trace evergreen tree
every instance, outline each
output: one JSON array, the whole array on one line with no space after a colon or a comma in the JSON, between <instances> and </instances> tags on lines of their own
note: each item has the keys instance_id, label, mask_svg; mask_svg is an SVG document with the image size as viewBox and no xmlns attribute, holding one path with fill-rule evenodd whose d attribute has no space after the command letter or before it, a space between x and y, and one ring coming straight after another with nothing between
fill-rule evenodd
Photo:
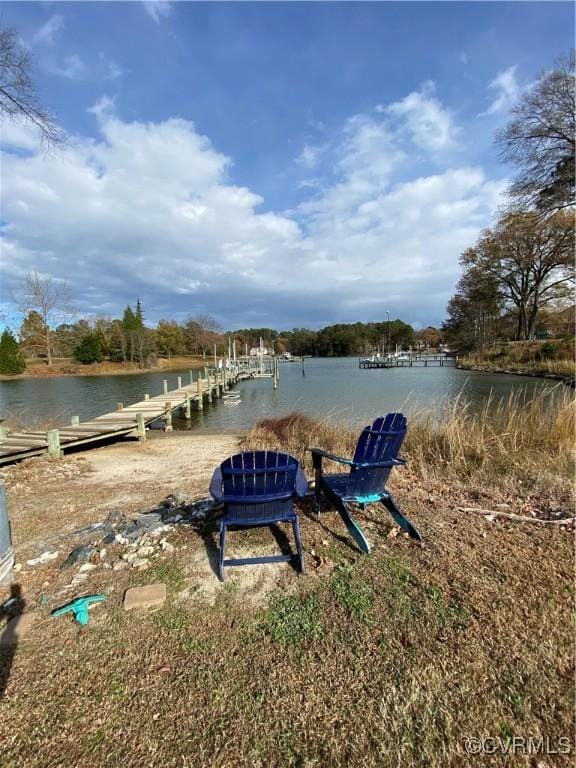
<instances>
[{"instance_id":1,"label":"evergreen tree","mask_svg":"<svg viewBox=\"0 0 576 768\"><path fill-rule=\"evenodd\" d=\"M100 335L96 332L90 332L83 337L74 351L73 356L75 360L83 364L90 364L102 361L103 358Z\"/></svg>"},{"instance_id":2,"label":"evergreen tree","mask_svg":"<svg viewBox=\"0 0 576 768\"><path fill-rule=\"evenodd\" d=\"M18 342L13 334L9 329L5 329L0 338L0 373L6 375L16 375L21 373L25 370L26 364Z\"/></svg>"}]
</instances>

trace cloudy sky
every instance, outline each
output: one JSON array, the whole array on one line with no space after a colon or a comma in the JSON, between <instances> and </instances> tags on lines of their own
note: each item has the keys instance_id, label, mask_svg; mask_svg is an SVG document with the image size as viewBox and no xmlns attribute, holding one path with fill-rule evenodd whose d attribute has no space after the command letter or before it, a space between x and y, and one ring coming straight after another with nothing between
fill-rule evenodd
<instances>
[{"instance_id":1,"label":"cloudy sky","mask_svg":"<svg viewBox=\"0 0 576 768\"><path fill-rule=\"evenodd\" d=\"M141 298L147 321L211 313L227 328L266 326L282 328L385 319L386 311L418 326L440 323L458 277L458 256L495 217L512 170L498 163L492 137L525 87L571 45L574 20L573 3L542 2L222 3L149 2L99 3L4 3L0 24L15 28L33 56L40 93L70 137L65 150L47 153L27 126L4 123L1 134L2 299L5 318L12 316L11 297L22 276L34 269L71 283L79 313L117 316L126 304Z\"/></svg>"}]
</instances>

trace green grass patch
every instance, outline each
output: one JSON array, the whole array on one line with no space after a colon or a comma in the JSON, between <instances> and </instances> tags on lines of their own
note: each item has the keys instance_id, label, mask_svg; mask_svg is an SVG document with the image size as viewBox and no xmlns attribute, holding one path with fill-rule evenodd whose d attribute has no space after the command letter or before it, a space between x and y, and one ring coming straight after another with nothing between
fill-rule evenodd
<instances>
[{"instance_id":1,"label":"green grass patch","mask_svg":"<svg viewBox=\"0 0 576 768\"><path fill-rule=\"evenodd\" d=\"M174 560L167 560L156 563L152 568L145 572L146 576L146 583L162 582L166 584L167 591L172 593L177 592L183 589L185 582L185 577L178 563Z\"/></svg>"},{"instance_id":2,"label":"green grass patch","mask_svg":"<svg viewBox=\"0 0 576 768\"><path fill-rule=\"evenodd\" d=\"M340 605L347 611L350 616L358 621L365 623L369 623L373 604L373 592L369 585L360 581L359 577L351 566L342 566L337 569L331 583L331 590Z\"/></svg>"},{"instance_id":3,"label":"green grass patch","mask_svg":"<svg viewBox=\"0 0 576 768\"><path fill-rule=\"evenodd\" d=\"M287 645L293 645L320 638L323 633L323 628L321 610L317 597L313 594L306 597L277 595L272 598L263 626L266 632L274 641Z\"/></svg>"},{"instance_id":4,"label":"green grass patch","mask_svg":"<svg viewBox=\"0 0 576 768\"><path fill-rule=\"evenodd\" d=\"M153 621L156 626L168 632L175 633L181 632L190 626L192 619L191 615L182 608L172 606L164 608L153 615Z\"/></svg>"}]
</instances>

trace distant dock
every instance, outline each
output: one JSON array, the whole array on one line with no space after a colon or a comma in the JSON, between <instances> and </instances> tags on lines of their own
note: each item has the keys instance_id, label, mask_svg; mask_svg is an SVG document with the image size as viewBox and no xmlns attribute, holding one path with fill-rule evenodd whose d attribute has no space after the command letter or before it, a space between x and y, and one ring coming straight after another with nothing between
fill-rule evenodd
<instances>
[{"instance_id":1,"label":"distant dock","mask_svg":"<svg viewBox=\"0 0 576 768\"><path fill-rule=\"evenodd\" d=\"M359 358L359 369L383 369L403 367L434 367L455 366L457 361L457 357L443 353L425 355L415 354L380 356L374 355L370 357Z\"/></svg>"}]
</instances>

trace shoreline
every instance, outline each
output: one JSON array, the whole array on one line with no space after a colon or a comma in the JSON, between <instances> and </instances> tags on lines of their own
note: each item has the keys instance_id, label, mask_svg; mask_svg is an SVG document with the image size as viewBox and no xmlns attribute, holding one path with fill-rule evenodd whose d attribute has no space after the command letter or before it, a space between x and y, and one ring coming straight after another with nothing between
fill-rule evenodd
<instances>
[{"instance_id":1,"label":"shoreline","mask_svg":"<svg viewBox=\"0 0 576 768\"><path fill-rule=\"evenodd\" d=\"M0 374L0 382L20 380L37 380L61 378L100 376L118 376L170 372L190 370L201 370L205 367L204 362L192 358L185 362L180 361L166 366L159 366L144 368L128 368L94 369L90 366L85 366L73 371L40 368L36 371L27 371L21 374L13 375L6 375Z\"/></svg>"},{"instance_id":2,"label":"shoreline","mask_svg":"<svg viewBox=\"0 0 576 768\"><path fill-rule=\"evenodd\" d=\"M497 373L535 378L541 378L559 381L572 388L576 388L576 377L546 372L540 372L513 370L506 368L493 367L462 364L457 364L456 368L460 370L467 370L486 373Z\"/></svg>"}]
</instances>

